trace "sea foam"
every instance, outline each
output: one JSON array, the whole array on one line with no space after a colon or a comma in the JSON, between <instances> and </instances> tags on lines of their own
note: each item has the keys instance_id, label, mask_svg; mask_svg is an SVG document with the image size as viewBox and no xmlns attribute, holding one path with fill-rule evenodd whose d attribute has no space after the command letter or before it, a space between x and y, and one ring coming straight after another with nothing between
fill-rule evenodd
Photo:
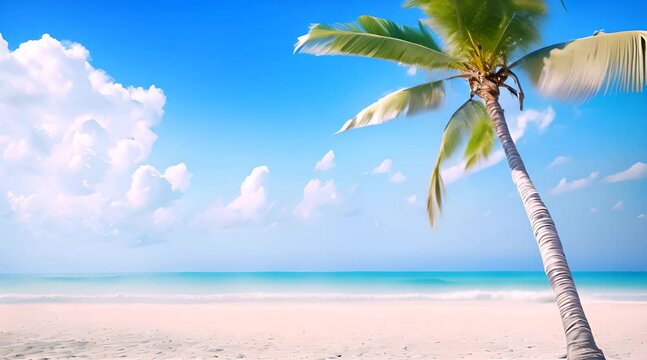
<instances>
[{"instance_id":1,"label":"sea foam","mask_svg":"<svg viewBox=\"0 0 647 360\"><path fill-rule=\"evenodd\" d=\"M45 302L102 303L196 303L240 302L269 302L350 301L438 301L442 302L483 301L513 301L546 303L554 301L551 291L529 291L505 290L499 291L469 290L463 291L432 293L286 293L275 292L255 293L199 294L136 294L132 293L110 294L0 294L0 303L41 303ZM593 301L647 301L647 293L611 294L605 293L587 295L583 299Z\"/></svg>"}]
</instances>

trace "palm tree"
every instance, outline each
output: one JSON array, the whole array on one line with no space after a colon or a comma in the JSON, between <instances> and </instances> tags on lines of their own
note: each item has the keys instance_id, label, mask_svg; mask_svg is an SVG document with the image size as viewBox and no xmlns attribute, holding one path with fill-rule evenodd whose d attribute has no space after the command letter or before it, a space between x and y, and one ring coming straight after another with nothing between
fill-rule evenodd
<instances>
[{"instance_id":1,"label":"palm tree","mask_svg":"<svg viewBox=\"0 0 647 360\"><path fill-rule=\"evenodd\" d=\"M524 70L540 93L571 101L583 101L603 91L643 91L647 81L647 62L646 57L647 31L632 31L613 33L598 32L592 36L552 45L520 56L539 40L539 24L546 12L545 2L532 0L409 0L404 6L421 8L429 18L419 22L415 27L401 26L389 20L363 15L352 24L312 25L308 33L298 39L294 51L320 55L351 55L389 60L428 71L435 80L391 93L366 108L344 124L340 131L383 123L402 115L412 115L439 107L444 96L444 83L453 79L466 79L470 90L469 99L453 114L444 130L440 148L431 177L427 205L429 220L433 227L441 210L444 194L441 165L464 144L463 158L467 170L490 154L497 136L506 154L514 183L520 195L537 242L546 274L552 287L565 332L568 359L604 359L603 353L597 346L580 301L554 222L533 184L512 138L499 101L500 89L504 88L517 97L522 110L524 95L516 70ZM440 47L427 26L443 40Z\"/></svg>"}]
</instances>

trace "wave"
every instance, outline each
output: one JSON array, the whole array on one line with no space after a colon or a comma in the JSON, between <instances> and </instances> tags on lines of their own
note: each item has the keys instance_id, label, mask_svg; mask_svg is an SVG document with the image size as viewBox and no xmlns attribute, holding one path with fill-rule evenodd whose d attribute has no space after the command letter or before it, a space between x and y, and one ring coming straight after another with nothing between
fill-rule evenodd
<instances>
[{"instance_id":1,"label":"wave","mask_svg":"<svg viewBox=\"0 0 647 360\"><path fill-rule=\"evenodd\" d=\"M241 293L219 294L133 294L129 293L119 294L0 294L0 303L45 302L176 302L185 303L253 301L387 301L501 301L505 300L516 301L549 302L553 300L551 292L516 291L491 291L473 290L471 291L464 291L440 293Z\"/></svg>"},{"instance_id":2,"label":"wave","mask_svg":"<svg viewBox=\"0 0 647 360\"><path fill-rule=\"evenodd\" d=\"M291 301L296 302L319 301L457 301L512 301L546 303L553 301L552 291L532 291L510 290L491 291L483 290L467 290L465 291L426 293L285 293L277 292L255 293L194 294L140 294L128 293L106 294L0 294L0 303L20 303L65 302L82 303L86 302L129 303L206 303L229 302L254 302ZM582 296L586 301L620 301L647 302L647 293L595 293Z\"/></svg>"}]
</instances>

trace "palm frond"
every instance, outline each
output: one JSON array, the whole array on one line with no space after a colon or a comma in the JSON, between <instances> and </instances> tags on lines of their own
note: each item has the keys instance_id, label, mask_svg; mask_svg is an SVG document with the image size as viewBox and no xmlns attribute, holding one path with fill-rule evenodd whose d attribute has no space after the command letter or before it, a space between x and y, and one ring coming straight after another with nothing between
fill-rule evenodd
<instances>
[{"instance_id":1,"label":"palm frond","mask_svg":"<svg viewBox=\"0 0 647 360\"><path fill-rule=\"evenodd\" d=\"M480 61L493 66L497 66L499 62L504 63L510 55L520 50L526 49L531 44L539 39L539 33L538 29L539 21L546 13L546 7L543 0L501 0L497 1L467 0L458 1L452 0L408 0L404 6L421 8L429 17L427 22L435 32L439 34L446 44L448 53L454 56L464 58L469 62Z\"/></svg>"},{"instance_id":2,"label":"palm frond","mask_svg":"<svg viewBox=\"0 0 647 360\"><path fill-rule=\"evenodd\" d=\"M527 71L531 79L543 94L571 101L584 101L601 92L641 92L647 84L647 31L628 31L615 33L599 33L593 36L553 45L538 50L527 55L513 63L510 67L518 66Z\"/></svg>"},{"instance_id":3,"label":"palm frond","mask_svg":"<svg viewBox=\"0 0 647 360\"><path fill-rule=\"evenodd\" d=\"M342 132L350 129L380 124L393 119L401 115L413 115L417 113L435 108L439 106L444 96L444 91L443 80L439 80L422 84L414 87L402 89L385 96L361 111L354 117L346 122L337 133Z\"/></svg>"},{"instance_id":4,"label":"palm frond","mask_svg":"<svg viewBox=\"0 0 647 360\"><path fill-rule=\"evenodd\" d=\"M317 55L351 55L390 60L405 64L431 69L456 67L456 59L442 52L426 28L420 22L417 28L399 25L389 20L368 16L362 16L357 19L356 24L340 24L334 25L318 24L312 25L308 34L299 37L295 47L295 51Z\"/></svg>"},{"instance_id":5,"label":"palm frond","mask_svg":"<svg viewBox=\"0 0 647 360\"><path fill-rule=\"evenodd\" d=\"M495 143L495 130L492 123L486 113L480 113L472 126L471 136L467 143L467 145L463 157L465 160L465 170L469 170L481 160L486 159L491 153Z\"/></svg>"},{"instance_id":6,"label":"palm frond","mask_svg":"<svg viewBox=\"0 0 647 360\"><path fill-rule=\"evenodd\" d=\"M494 143L494 133L491 122L484 105L480 101L468 100L453 114L444 130L438 155L432 172L427 200L427 211L431 226L435 226L437 216L441 212L444 194L444 185L441 172L441 166L445 160L452 156L469 135L469 140L464 155L467 164L466 169L472 166L479 160L485 158L490 154Z\"/></svg>"}]
</instances>

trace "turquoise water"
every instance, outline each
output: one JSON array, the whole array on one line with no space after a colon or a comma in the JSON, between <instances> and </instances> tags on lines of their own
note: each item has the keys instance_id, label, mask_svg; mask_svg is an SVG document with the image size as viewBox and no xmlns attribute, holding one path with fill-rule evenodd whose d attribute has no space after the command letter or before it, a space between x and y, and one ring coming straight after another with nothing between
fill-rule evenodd
<instances>
[{"instance_id":1,"label":"turquoise water","mask_svg":"<svg viewBox=\"0 0 647 360\"><path fill-rule=\"evenodd\" d=\"M543 272L333 272L329 273L307 272L217 273L187 273L25 275L0 274L0 303L31 302L84 302L88 301L151 302L201 302L261 300L265 301L284 300L306 301L311 300L425 300L440 301L455 300L478 301L512 300L545 302L553 300L548 282ZM573 274L581 296L587 300L647 301L647 272L581 272Z\"/></svg>"}]
</instances>

